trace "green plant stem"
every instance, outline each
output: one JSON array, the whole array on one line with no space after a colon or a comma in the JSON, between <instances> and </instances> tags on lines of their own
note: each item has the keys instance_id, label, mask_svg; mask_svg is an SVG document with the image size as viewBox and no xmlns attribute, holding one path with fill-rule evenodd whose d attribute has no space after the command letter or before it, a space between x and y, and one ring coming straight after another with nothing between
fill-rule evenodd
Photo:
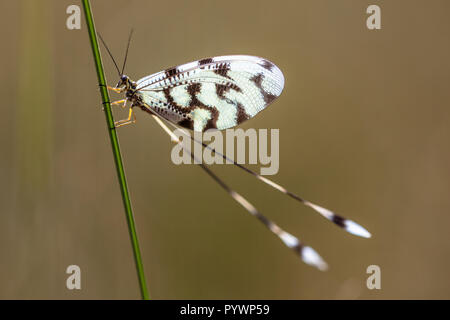
<instances>
[{"instance_id":1,"label":"green plant stem","mask_svg":"<svg viewBox=\"0 0 450 320\"><path fill-rule=\"evenodd\" d=\"M108 130L117 171L120 188L125 209L128 226L135 260L142 299L146 300L150 299L146 283L143 264L140 252L139 244L132 209L131 202L129 194L121 155L112 112L111 108L110 101L103 69L102 61L99 49L95 27L89 0L83 0L82 2L84 9L87 27L94 58L101 96L103 104Z\"/></svg>"}]
</instances>

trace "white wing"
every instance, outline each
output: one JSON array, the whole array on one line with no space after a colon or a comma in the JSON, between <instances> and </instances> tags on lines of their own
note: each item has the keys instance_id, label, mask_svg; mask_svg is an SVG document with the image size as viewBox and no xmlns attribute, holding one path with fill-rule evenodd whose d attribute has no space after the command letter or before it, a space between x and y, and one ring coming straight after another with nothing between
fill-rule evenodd
<instances>
[{"instance_id":1,"label":"white wing","mask_svg":"<svg viewBox=\"0 0 450 320\"><path fill-rule=\"evenodd\" d=\"M253 117L267 106L282 93L284 85L284 78L280 69L271 62L265 59L252 56L237 55L235 56L222 56L204 59L175 67L143 78L137 81L137 90L146 106L170 121L184 127L198 131L202 131L213 128L220 130L233 127L244 121Z\"/></svg>"}]
</instances>

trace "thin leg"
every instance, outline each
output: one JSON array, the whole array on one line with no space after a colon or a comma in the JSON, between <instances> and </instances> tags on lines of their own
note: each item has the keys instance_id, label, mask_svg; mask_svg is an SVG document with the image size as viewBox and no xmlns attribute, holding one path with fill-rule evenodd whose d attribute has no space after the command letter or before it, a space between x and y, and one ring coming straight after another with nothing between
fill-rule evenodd
<instances>
[{"instance_id":1,"label":"thin leg","mask_svg":"<svg viewBox=\"0 0 450 320\"><path fill-rule=\"evenodd\" d=\"M109 103L112 105L117 105L122 104L122 106L120 107L125 108L126 106L127 99L121 99L123 100L119 100Z\"/></svg>"},{"instance_id":2,"label":"thin leg","mask_svg":"<svg viewBox=\"0 0 450 320\"><path fill-rule=\"evenodd\" d=\"M108 86L107 85L107 89L111 90L117 93L122 93L124 90L124 88L116 88Z\"/></svg>"},{"instance_id":3,"label":"thin leg","mask_svg":"<svg viewBox=\"0 0 450 320\"><path fill-rule=\"evenodd\" d=\"M116 128L136 122L136 117L134 113L132 108L130 108L129 111L129 115L127 119L120 120L115 122L115 126Z\"/></svg>"}]
</instances>

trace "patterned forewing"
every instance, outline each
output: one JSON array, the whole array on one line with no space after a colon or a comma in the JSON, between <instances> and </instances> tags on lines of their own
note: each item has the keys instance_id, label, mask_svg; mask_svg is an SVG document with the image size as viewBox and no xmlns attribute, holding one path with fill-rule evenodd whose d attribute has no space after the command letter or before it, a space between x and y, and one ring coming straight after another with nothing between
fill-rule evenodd
<instances>
[{"instance_id":1,"label":"patterned forewing","mask_svg":"<svg viewBox=\"0 0 450 320\"><path fill-rule=\"evenodd\" d=\"M138 91L146 105L161 116L181 126L198 131L203 131L209 129L224 129L233 127L253 117L267 106L282 93L284 85L284 78L279 68L266 59L250 56L223 56L199 60L160 72L138 80L137 85Z\"/></svg>"}]
</instances>

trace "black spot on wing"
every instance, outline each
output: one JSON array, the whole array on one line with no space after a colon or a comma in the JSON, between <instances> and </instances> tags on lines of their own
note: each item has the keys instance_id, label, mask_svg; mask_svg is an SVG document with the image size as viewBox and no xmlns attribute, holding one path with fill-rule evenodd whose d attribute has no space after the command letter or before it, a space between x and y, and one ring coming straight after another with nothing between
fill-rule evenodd
<instances>
[{"instance_id":1,"label":"black spot on wing","mask_svg":"<svg viewBox=\"0 0 450 320\"><path fill-rule=\"evenodd\" d=\"M232 89L238 92L242 92L241 88L233 83L222 84L218 84L216 83L215 85L216 89L216 93L219 98L223 100L228 99L225 97L225 93ZM233 102L228 102L231 103Z\"/></svg>"},{"instance_id":2,"label":"black spot on wing","mask_svg":"<svg viewBox=\"0 0 450 320\"><path fill-rule=\"evenodd\" d=\"M179 125L185 128L192 130L194 129L194 121L191 119L188 118L184 119L178 122L178 126Z\"/></svg>"},{"instance_id":3,"label":"black spot on wing","mask_svg":"<svg viewBox=\"0 0 450 320\"><path fill-rule=\"evenodd\" d=\"M202 108L210 110L208 109L212 107L210 107L202 102L198 99L197 94L200 93L202 87L201 83L192 83L186 89L190 96L189 108L192 110L195 108Z\"/></svg>"},{"instance_id":4,"label":"black spot on wing","mask_svg":"<svg viewBox=\"0 0 450 320\"><path fill-rule=\"evenodd\" d=\"M273 71L272 70L274 66L274 64L273 64L269 61L263 59L260 64L262 67L269 71Z\"/></svg>"},{"instance_id":5,"label":"black spot on wing","mask_svg":"<svg viewBox=\"0 0 450 320\"><path fill-rule=\"evenodd\" d=\"M230 89L232 89L238 92L242 92L242 90L236 85L231 83L223 84L218 84L216 83L215 85L216 89L216 93L219 98L223 100L229 100L225 97L225 93L230 91ZM233 103L229 101L228 101L226 102Z\"/></svg>"},{"instance_id":6,"label":"black spot on wing","mask_svg":"<svg viewBox=\"0 0 450 320\"><path fill-rule=\"evenodd\" d=\"M260 221L270 230L274 227L274 223L267 218L265 216L258 212L255 213L256 218Z\"/></svg>"},{"instance_id":7,"label":"black spot on wing","mask_svg":"<svg viewBox=\"0 0 450 320\"><path fill-rule=\"evenodd\" d=\"M165 76L168 78L172 77L179 73L179 71L175 66L174 68L170 68L165 70Z\"/></svg>"},{"instance_id":8,"label":"black spot on wing","mask_svg":"<svg viewBox=\"0 0 450 320\"><path fill-rule=\"evenodd\" d=\"M216 124L218 119L219 113L216 108L212 108L210 109L211 113L211 117L207 122L204 128L203 127L203 131L205 131L209 129L217 129L217 124Z\"/></svg>"},{"instance_id":9,"label":"black spot on wing","mask_svg":"<svg viewBox=\"0 0 450 320\"><path fill-rule=\"evenodd\" d=\"M198 65L201 66L205 65L206 64L212 63L213 61L213 59L211 58L204 58L206 59L202 59L198 61Z\"/></svg>"},{"instance_id":10,"label":"black spot on wing","mask_svg":"<svg viewBox=\"0 0 450 320\"><path fill-rule=\"evenodd\" d=\"M262 95L264 100L266 104L270 104L273 100L277 98L277 96L267 92L264 89L262 86L262 82L264 78L264 76L261 72L250 79L253 83L254 82L257 87Z\"/></svg>"},{"instance_id":11,"label":"black spot on wing","mask_svg":"<svg viewBox=\"0 0 450 320\"><path fill-rule=\"evenodd\" d=\"M191 96L191 101L193 97L194 98L196 99L196 95L201 92L201 84L199 83L191 83L186 89L190 96Z\"/></svg>"},{"instance_id":12,"label":"black spot on wing","mask_svg":"<svg viewBox=\"0 0 450 320\"><path fill-rule=\"evenodd\" d=\"M167 102L170 103L174 103L174 100L170 92L172 88L168 87L164 89L163 92L165 96Z\"/></svg>"},{"instance_id":13,"label":"black spot on wing","mask_svg":"<svg viewBox=\"0 0 450 320\"><path fill-rule=\"evenodd\" d=\"M215 69L213 72L216 74L229 79L232 80L233 80L228 74L229 69L223 68L221 69Z\"/></svg>"},{"instance_id":14,"label":"black spot on wing","mask_svg":"<svg viewBox=\"0 0 450 320\"><path fill-rule=\"evenodd\" d=\"M241 92L241 90L238 86L234 85L230 85L216 84L216 93L218 97L222 100L224 100L228 103L236 106L237 111L236 114L236 124L238 124L244 121L249 119L250 117L246 112L244 106L240 103L236 101L233 101L229 99L225 96L225 93L229 91L231 89Z\"/></svg>"},{"instance_id":15,"label":"black spot on wing","mask_svg":"<svg viewBox=\"0 0 450 320\"><path fill-rule=\"evenodd\" d=\"M214 71L212 71L216 74L231 80L233 80L233 78L228 75L228 73L230 69L230 67L228 63L219 63L214 66Z\"/></svg>"},{"instance_id":16,"label":"black spot on wing","mask_svg":"<svg viewBox=\"0 0 450 320\"><path fill-rule=\"evenodd\" d=\"M296 246L292 248L299 256L302 256L303 246L302 244L300 244L296 245Z\"/></svg>"},{"instance_id":17,"label":"black spot on wing","mask_svg":"<svg viewBox=\"0 0 450 320\"><path fill-rule=\"evenodd\" d=\"M232 89L238 92L242 92L242 89L238 86L233 83L229 83L227 84L230 88L231 89Z\"/></svg>"},{"instance_id":18,"label":"black spot on wing","mask_svg":"<svg viewBox=\"0 0 450 320\"><path fill-rule=\"evenodd\" d=\"M190 112L191 111L187 108L176 103L171 93L171 89L170 87L163 89L163 92L167 102L166 106L169 112L173 114L177 114L181 117L186 117L188 112Z\"/></svg>"},{"instance_id":19,"label":"black spot on wing","mask_svg":"<svg viewBox=\"0 0 450 320\"><path fill-rule=\"evenodd\" d=\"M226 99L224 95L225 93L225 92L229 91L229 87L225 85L216 83L215 85L216 89L216 93L219 98L223 100L224 99Z\"/></svg>"},{"instance_id":20,"label":"black spot on wing","mask_svg":"<svg viewBox=\"0 0 450 320\"><path fill-rule=\"evenodd\" d=\"M246 112L244 107L239 103L237 103L237 114L236 118L237 124L239 124L249 119L250 117Z\"/></svg>"},{"instance_id":21,"label":"black spot on wing","mask_svg":"<svg viewBox=\"0 0 450 320\"><path fill-rule=\"evenodd\" d=\"M219 116L219 112L216 107L206 105L198 99L197 94L200 93L202 87L201 83L191 83L186 89L190 97L189 107L187 109L191 112L196 109L202 109L209 110L211 115L207 121L205 125L202 129L204 131L209 129L213 129L218 128L216 124Z\"/></svg>"},{"instance_id":22,"label":"black spot on wing","mask_svg":"<svg viewBox=\"0 0 450 320\"><path fill-rule=\"evenodd\" d=\"M332 221L337 225L341 227L345 227L345 223L346 219L338 215L335 215L332 217Z\"/></svg>"}]
</instances>

